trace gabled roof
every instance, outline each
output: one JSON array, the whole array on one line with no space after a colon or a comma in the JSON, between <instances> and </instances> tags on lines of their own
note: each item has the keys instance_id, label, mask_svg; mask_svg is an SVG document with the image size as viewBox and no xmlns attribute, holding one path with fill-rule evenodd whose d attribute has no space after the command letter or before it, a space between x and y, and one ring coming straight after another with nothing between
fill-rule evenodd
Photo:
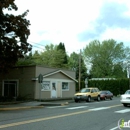
<instances>
[{"instance_id":1,"label":"gabled roof","mask_svg":"<svg viewBox=\"0 0 130 130\"><path fill-rule=\"evenodd\" d=\"M67 74L61 70L56 70L58 71L51 72L47 74L43 75L43 78L47 77L51 75L53 75L60 72L61 73L65 75L76 82L79 82L77 80Z\"/></svg>"}]
</instances>

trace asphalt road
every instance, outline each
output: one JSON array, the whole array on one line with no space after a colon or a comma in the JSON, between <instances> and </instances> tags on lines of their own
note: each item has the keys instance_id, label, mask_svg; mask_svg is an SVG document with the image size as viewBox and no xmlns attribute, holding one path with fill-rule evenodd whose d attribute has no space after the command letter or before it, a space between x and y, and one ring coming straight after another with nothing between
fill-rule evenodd
<instances>
[{"instance_id":1,"label":"asphalt road","mask_svg":"<svg viewBox=\"0 0 130 130\"><path fill-rule=\"evenodd\" d=\"M113 100L109 100L97 102L98 101L92 101L89 103L83 101L79 103L69 103L69 105L63 106L47 106L42 108L32 109L19 110L11 111L1 111L0 114L0 129L9 130L118 130L118 122L121 126L123 119L126 124L130 119L130 107L125 107L120 103L119 98L114 98ZM122 130L125 129L130 129L130 128L121 128Z\"/></svg>"}]
</instances>

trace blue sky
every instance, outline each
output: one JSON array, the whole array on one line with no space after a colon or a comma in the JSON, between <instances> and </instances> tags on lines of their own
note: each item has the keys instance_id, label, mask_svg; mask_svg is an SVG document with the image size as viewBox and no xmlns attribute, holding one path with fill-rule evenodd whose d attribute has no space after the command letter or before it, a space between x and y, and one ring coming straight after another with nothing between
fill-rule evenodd
<instances>
[{"instance_id":1,"label":"blue sky","mask_svg":"<svg viewBox=\"0 0 130 130\"><path fill-rule=\"evenodd\" d=\"M33 48L41 51L40 47L41 48L45 48L39 45L43 45L44 46L51 43L54 44L58 44L62 41L65 45L67 53L72 53L73 51L77 52L81 49L85 48L89 43L91 41L96 39L101 41L109 39L113 39L117 41L118 42L123 42L125 46L129 46L130 48L130 0L36 0L38 1L30 0L15 0L15 2L19 9L17 13L21 13L27 10L28 8L29 12L29 13L27 17L31 24L30 28L31 34L28 40L31 44L35 46L39 46L40 48Z\"/></svg>"}]
</instances>

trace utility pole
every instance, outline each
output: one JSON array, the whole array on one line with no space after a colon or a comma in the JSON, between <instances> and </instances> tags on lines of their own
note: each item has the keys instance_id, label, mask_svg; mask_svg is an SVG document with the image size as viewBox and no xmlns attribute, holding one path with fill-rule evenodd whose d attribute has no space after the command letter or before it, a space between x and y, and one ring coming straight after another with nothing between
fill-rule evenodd
<instances>
[{"instance_id":1,"label":"utility pole","mask_svg":"<svg viewBox=\"0 0 130 130\"><path fill-rule=\"evenodd\" d=\"M80 48L79 59L79 92L80 90L81 85L80 87L81 83L80 85L81 79L81 50Z\"/></svg>"},{"instance_id":2,"label":"utility pole","mask_svg":"<svg viewBox=\"0 0 130 130\"><path fill-rule=\"evenodd\" d=\"M130 88L130 66L128 66L128 70L129 80L129 90Z\"/></svg>"}]
</instances>

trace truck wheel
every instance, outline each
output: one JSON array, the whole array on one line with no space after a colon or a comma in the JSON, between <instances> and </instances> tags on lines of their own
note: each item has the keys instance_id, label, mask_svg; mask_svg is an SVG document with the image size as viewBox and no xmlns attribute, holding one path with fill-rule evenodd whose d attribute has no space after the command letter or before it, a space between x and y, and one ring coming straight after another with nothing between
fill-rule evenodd
<instances>
[{"instance_id":1,"label":"truck wheel","mask_svg":"<svg viewBox=\"0 0 130 130\"><path fill-rule=\"evenodd\" d=\"M98 94L97 101L100 101L100 96Z\"/></svg>"},{"instance_id":2,"label":"truck wheel","mask_svg":"<svg viewBox=\"0 0 130 130\"><path fill-rule=\"evenodd\" d=\"M91 97L89 95L87 101L88 102L90 102L91 101Z\"/></svg>"}]
</instances>

